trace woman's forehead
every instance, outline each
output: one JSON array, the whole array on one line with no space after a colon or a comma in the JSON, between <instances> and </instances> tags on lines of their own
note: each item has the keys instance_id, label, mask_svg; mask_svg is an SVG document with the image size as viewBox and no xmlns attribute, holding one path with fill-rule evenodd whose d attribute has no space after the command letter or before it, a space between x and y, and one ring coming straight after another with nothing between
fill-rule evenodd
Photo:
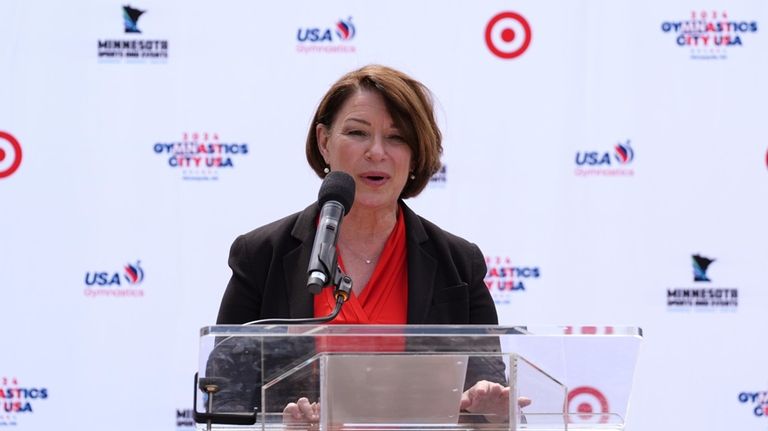
<instances>
[{"instance_id":1,"label":"woman's forehead","mask_svg":"<svg viewBox=\"0 0 768 431\"><path fill-rule=\"evenodd\" d=\"M385 122L388 127L395 127L395 123L385 99L381 94L373 91L359 90L348 98L342 105L336 115L337 119L343 122L348 120L368 124Z\"/></svg>"}]
</instances>

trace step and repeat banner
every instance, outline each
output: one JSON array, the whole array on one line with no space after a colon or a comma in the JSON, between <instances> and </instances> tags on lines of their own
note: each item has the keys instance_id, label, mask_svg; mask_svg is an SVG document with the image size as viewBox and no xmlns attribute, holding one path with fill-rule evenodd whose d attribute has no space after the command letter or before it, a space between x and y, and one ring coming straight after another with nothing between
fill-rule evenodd
<instances>
[{"instance_id":1,"label":"step and repeat banner","mask_svg":"<svg viewBox=\"0 0 768 431\"><path fill-rule=\"evenodd\" d=\"M768 3L759 0L595 1L260 1L74 0L69 2L6 0L0 3L0 300L4 325L0 348L0 430L41 430L53 428L191 430L192 378L197 366L199 328L213 323L229 275L228 248L237 235L304 208L315 199L320 182L305 163L304 142L314 109L329 86L345 72L373 62L398 68L420 80L433 91L445 147L443 167L420 197L407 201L419 214L481 246L488 265L487 282L504 324L569 325L568 332L608 332L621 325L640 326L644 332L627 419L629 430L702 429L768 430L768 378L764 321L768 304L768 32ZM568 376L575 421L596 422L624 402L596 377ZM582 360L609 367L596 353L585 352Z\"/></svg>"}]
</instances>

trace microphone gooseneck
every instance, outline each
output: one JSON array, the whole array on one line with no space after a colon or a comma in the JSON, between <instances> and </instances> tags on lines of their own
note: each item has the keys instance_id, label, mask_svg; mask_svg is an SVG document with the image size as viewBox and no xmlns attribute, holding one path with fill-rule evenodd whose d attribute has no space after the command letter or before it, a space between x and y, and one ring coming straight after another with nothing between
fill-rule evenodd
<instances>
[{"instance_id":1,"label":"microphone gooseneck","mask_svg":"<svg viewBox=\"0 0 768 431\"><path fill-rule=\"evenodd\" d=\"M256 320L244 323L243 326L252 325L259 325L306 324L321 324L331 321L337 317L341 310L342 306L348 299L352 289L352 279L346 275L340 275L340 281L336 283L336 288L334 295L336 302L334 309L329 315L315 318L273 318ZM341 274L341 271L336 272Z\"/></svg>"},{"instance_id":2,"label":"microphone gooseneck","mask_svg":"<svg viewBox=\"0 0 768 431\"><path fill-rule=\"evenodd\" d=\"M307 287L311 293L318 294L323 287L336 282L338 265L336 253L336 246L343 217L349 212L354 201L355 191L355 181L350 175L340 171L332 171L325 177L318 194L318 203L320 210L318 225L307 271Z\"/></svg>"},{"instance_id":3,"label":"microphone gooseneck","mask_svg":"<svg viewBox=\"0 0 768 431\"><path fill-rule=\"evenodd\" d=\"M347 173L340 171L332 171L324 179L318 194L318 204L320 211L317 230L314 241L307 271L307 289L314 294L318 294L325 286L335 286L334 294L336 301L335 309L329 315L315 318L272 318L255 320L242 325L268 324L319 324L331 321L339 314L342 306L351 293L353 280L339 269L337 257L336 246L342 219L350 210L354 201L355 191L355 183L353 178Z\"/></svg>"}]
</instances>

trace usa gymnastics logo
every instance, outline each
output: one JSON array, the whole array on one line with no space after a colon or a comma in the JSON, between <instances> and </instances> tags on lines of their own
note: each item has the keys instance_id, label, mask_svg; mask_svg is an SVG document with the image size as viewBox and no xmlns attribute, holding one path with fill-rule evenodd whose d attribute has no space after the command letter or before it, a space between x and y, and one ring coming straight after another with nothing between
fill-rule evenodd
<instances>
[{"instance_id":1,"label":"usa gymnastics logo","mask_svg":"<svg viewBox=\"0 0 768 431\"><path fill-rule=\"evenodd\" d=\"M485 41L488 48L494 55L502 59L513 59L518 57L524 53L530 45L532 34L531 28L527 20L521 15L515 12L506 11L497 14L489 20L486 26L485 33Z\"/></svg>"},{"instance_id":2,"label":"usa gymnastics logo","mask_svg":"<svg viewBox=\"0 0 768 431\"><path fill-rule=\"evenodd\" d=\"M352 17L349 17L345 20L340 18L333 26L325 27L300 27L297 31L297 45L296 50L300 53L352 53L356 52L356 47L350 43L354 38L356 34L356 29L352 21Z\"/></svg>"},{"instance_id":3,"label":"usa gymnastics logo","mask_svg":"<svg viewBox=\"0 0 768 431\"><path fill-rule=\"evenodd\" d=\"M768 391L761 391L757 392L739 392L738 399L740 403L749 405L752 410L752 412L755 417L768 418Z\"/></svg>"},{"instance_id":4,"label":"usa gymnastics logo","mask_svg":"<svg viewBox=\"0 0 768 431\"><path fill-rule=\"evenodd\" d=\"M102 63L166 63L169 56L168 39L152 39L124 38L116 37L98 40L97 49L98 61ZM143 34L138 25L139 19L148 11L135 8L129 5L123 5L122 10L124 33L130 36Z\"/></svg>"},{"instance_id":5,"label":"usa gymnastics logo","mask_svg":"<svg viewBox=\"0 0 768 431\"><path fill-rule=\"evenodd\" d=\"M690 49L690 59L715 60L727 60L727 50L731 48L738 48L743 47L748 34L758 32L758 25L756 21L732 19L727 11L708 10L694 11L690 12L690 16L687 20L673 21L666 21L661 24L661 32L674 34L677 47Z\"/></svg>"},{"instance_id":6,"label":"usa gymnastics logo","mask_svg":"<svg viewBox=\"0 0 768 431\"><path fill-rule=\"evenodd\" d=\"M180 171L183 180L203 181L220 180L221 172L235 168L235 159L248 156L249 148L248 143L236 142L229 142L222 140L217 132L182 132L180 141L158 142L153 145L153 150L156 155L162 156L171 170Z\"/></svg>"},{"instance_id":7,"label":"usa gymnastics logo","mask_svg":"<svg viewBox=\"0 0 768 431\"><path fill-rule=\"evenodd\" d=\"M634 176L634 170L631 166L635 156L630 140L624 142L619 142L613 146L612 151L580 151L576 153L575 160L576 167L575 171L575 175L580 177L597 176Z\"/></svg>"},{"instance_id":8,"label":"usa gymnastics logo","mask_svg":"<svg viewBox=\"0 0 768 431\"><path fill-rule=\"evenodd\" d=\"M85 286L84 295L87 297L144 297L144 292L140 287L144 279L144 271L141 266L140 260L133 263L127 263L120 270L106 271L89 271L85 273Z\"/></svg>"},{"instance_id":9,"label":"usa gymnastics logo","mask_svg":"<svg viewBox=\"0 0 768 431\"><path fill-rule=\"evenodd\" d=\"M41 401L47 399L49 395L48 389L44 387L27 387L20 385L19 380L15 377L2 376L0 379L0 403L2 403L2 410L0 410L0 426L17 426L21 417L34 414Z\"/></svg>"},{"instance_id":10,"label":"usa gymnastics logo","mask_svg":"<svg viewBox=\"0 0 768 431\"><path fill-rule=\"evenodd\" d=\"M583 423L581 424L594 423L605 424L609 422L610 418L610 409L607 397L601 391L594 387L588 386L580 386L568 391L568 395L567 399L568 405L568 423Z\"/></svg>"},{"instance_id":11,"label":"usa gymnastics logo","mask_svg":"<svg viewBox=\"0 0 768 431\"><path fill-rule=\"evenodd\" d=\"M738 288L729 286L711 286L712 281L708 273L710 266L717 260L695 253L691 258L693 277L693 283L706 283L692 286L675 287L667 288L667 305L669 310L703 310L707 309L734 310L738 307Z\"/></svg>"},{"instance_id":12,"label":"usa gymnastics logo","mask_svg":"<svg viewBox=\"0 0 768 431\"><path fill-rule=\"evenodd\" d=\"M486 256L487 273L484 279L485 283L497 305L505 305L511 303L514 295L518 293L526 291L531 281L541 278L541 271L538 266L522 265L513 264L512 259L508 257L492 256Z\"/></svg>"},{"instance_id":13,"label":"usa gymnastics logo","mask_svg":"<svg viewBox=\"0 0 768 431\"><path fill-rule=\"evenodd\" d=\"M9 133L0 130L0 179L8 177L17 171L21 163L22 157L22 149L17 139Z\"/></svg>"}]
</instances>

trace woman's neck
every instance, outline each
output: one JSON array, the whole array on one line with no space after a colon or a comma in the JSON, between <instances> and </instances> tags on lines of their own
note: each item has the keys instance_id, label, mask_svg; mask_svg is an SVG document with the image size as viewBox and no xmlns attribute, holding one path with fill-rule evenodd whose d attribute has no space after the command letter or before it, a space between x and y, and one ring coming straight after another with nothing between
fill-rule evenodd
<instances>
[{"instance_id":1,"label":"woman's neck","mask_svg":"<svg viewBox=\"0 0 768 431\"><path fill-rule=\"evenodd\" d=\"M393 207L368 209L363 207L353 208L344 219L342 225L340 233L340 241L344 243L368 243L386 240L396 224L398 207L397 202Z\"/></svg>"}]
</instances>

